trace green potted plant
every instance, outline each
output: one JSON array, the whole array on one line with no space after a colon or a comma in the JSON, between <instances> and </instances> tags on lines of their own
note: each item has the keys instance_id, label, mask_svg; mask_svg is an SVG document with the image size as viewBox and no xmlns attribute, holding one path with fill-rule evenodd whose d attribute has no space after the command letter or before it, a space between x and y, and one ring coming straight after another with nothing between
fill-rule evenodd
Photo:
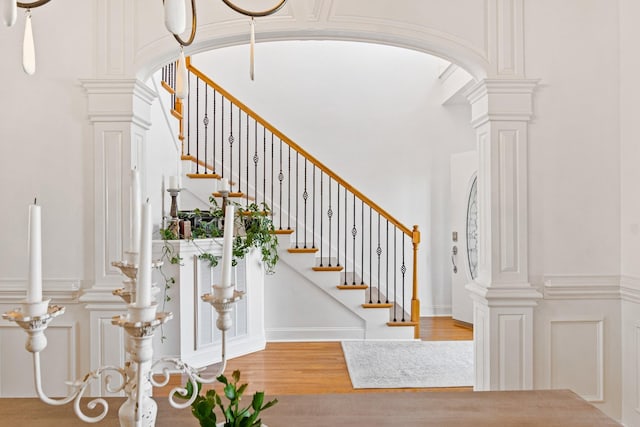
<instances>
[{"instance_id":1,"label":"green potted plant","mask_svg":"<svg viewBox=\"0 0 640 427\"><path fill-rule=\"evenodd\" d=\"M192 413L198 420L201 427L259 427L263 425L260 418L260 413L276 404L279 400L275 399L264 403L264 392L255 392L249 406L241 408L240 403L242 396L249 384L238 385L240 378L240 370L232 372L232 382L223 375L218 376L216 380L224 385L223 392L228 404L224 403L221 396L212 389L202 393L202 385L197 382L197 396L191 405ZM194 390L192 382L187 382L186 388L187 393L183 398L188 400L193 396ZM216 406L218 407L225 422L217 422Z\"/></svg>"}]
</instances>

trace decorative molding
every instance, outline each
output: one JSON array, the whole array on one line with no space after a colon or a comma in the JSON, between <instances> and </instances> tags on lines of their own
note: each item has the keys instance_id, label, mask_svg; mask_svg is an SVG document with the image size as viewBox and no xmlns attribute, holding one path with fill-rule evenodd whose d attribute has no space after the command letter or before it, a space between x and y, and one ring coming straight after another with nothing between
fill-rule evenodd
<instances>
[{"instance_id":1,"label":"decorative molding","mask_svg":"<svg viewBox=\"0 0 640 427\"><path fill-rule=\"evenodd\" d=\"M640 278L636 277L628 276L621 276L620 281L620 296L623 301L632 302L630 303L640 304Z\"/></svg>"},{"instance_id":2,"label":"decorative molding","mask_svg":"<svg viewBox=\"0 0 640 427\"><path fill-rule=\"evenodd\" d=\"M525 338L526 334L525 327L526 320L524 314L498 313L499 353L500 380L499 390L517 390L524 389L527 383L525 366L526 342Z\"/></svg>"},{"instance_id":3,"label":"decorative molding","mask_svg":"<svg viewBox=\"0 0 640 427\"><path fill-rule=\"evenodd\" d=\"M151 128L150 111L150 106L158 94L143 82L137 79L82 79L81 83L88 95L88 116L91 123L104 122L110 123L119 122L130 123L139 126L145 130Z\"/></svg>"},{"instance_id":4,"label":"decorative molding","mask_svg":"<svg viewBox=\"0 0 640 427\"><path fill-rule=\"evenodd\" d=\"M468 90L465 95L471 104L472 110L472 126L478 128L490 121L518 121L529 122L533 116L533 93L540 80L537 79L485 79L479 81Z\"/></svg>"},{"instance_id":5,"label":"decorative molding","mask_svg":"<svg viewBox=\"0 0 640 427\"><path fill-rule=\"evenodd\" d=\"M600 317L567 316L549 320L549 346L548 364L549 368L548 373L548 384L553 388L571 388L583 398L588 401L593 403L604 402L604 325L604 319ZM581 394L580 391L565 382L557 383L554 377L554 355L555 349L553 343L553 330L554 326L559 324L574 325L593 325L595 336L594 348L588 352L595 355L595 371L591 372L596 388L593 394ZM563 360L579 360L582 353L571 355L570 348L574 348L571 343L567 343L563 341L565 345L560 352ZM580 372L575 374L582 377L590 373L580 369ZM570 370L559 368L564 374ZM580 348L576 351L580 352Z\"/></svg>"},{"instance_id":6,"label":"decorative molding","mask_svg":"<svg viewBox=\"0 0 640 427\"><path fill-rule=\"evenodd\" d=\"M520 157L519 148L521 141L519 135L520 129L498 129L499 180L498 184L499 188L500 240L500 263L499 267L500 273L519 273L521 269L520 260L520 251L522 247L521 239L526 238L526 231L521 233L522 215L527 212L518 209L518 201L521 196L520 177L522 173L519 162ZM526 216L523 221L526 225Z\"/></svg>"},{"instance_id":7,"label":"decorative molding","mask_svg":"<svg viewBox=\"0 0 640 427\"><path fill-rule=\"evenodd\" d=\"M544 298L553 300L566 299L621 299L621 293L620 276L544 276Z\"/></svg>"},{"instance_id":8,"label":"decorative molding","mask_svg":"<svg viewBox=\"0 0 640 427\"><path fill-rule=\"evenodd\" d=\"M524 37L523 33L524 23L523 0L498 0L497 9L497 30L496 37L497 73L501 76L511 76L520 77L524 75Z\"/></svg>"},{"instance_id":9,"label":"decorative molding","mask_svg":"<svg viewBox=\"0 0 640 427\"><path fill-rule=\"evenodd\" d=\"M80 279L74 278L68 279L43 279L43 297L50 298L55 302L77 302L83 287L88 285ZM3 302L11 302L11 303L24 301L26 297L27 280L23 279L0 279L0 300Z\"/></svg>"},{"instance_id":10,"label":"decorative molding","mask_svg":"<svg viewBox=\"0 0 640 427\"><path fill-rule=\"evenodd\" d=\"M365 337L365 329L358 327L289 327L287 328L270 328L266 329L266 338L268 342L302 342L325 341L339 341L352 339L361 340Z\"/></svg>"}]
</instances>

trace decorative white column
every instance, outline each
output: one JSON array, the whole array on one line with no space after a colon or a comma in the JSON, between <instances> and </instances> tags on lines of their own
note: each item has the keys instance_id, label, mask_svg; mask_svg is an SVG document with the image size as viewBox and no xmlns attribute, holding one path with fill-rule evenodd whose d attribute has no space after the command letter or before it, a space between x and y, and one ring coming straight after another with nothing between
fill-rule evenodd
<instances>
[{"instance_id":1,"label":"decorative white column","mask_svg":"<svg viewBox=\"0 0 640 427\"><path fill-rule=\"evenodd\" d=\"M121 299L112 295L112 290L122 287L122 275L119 269L110 265L112 261L125 259L124 253L131 247L131 169L136 167L141 176L145 177L145 156L146 132L150 126L151 104L157 94L138 79L113 79L82 80L88 99L88 116L92 126L94 161L94 286L84 290L80 298L90 313L90 369L109 364L120 366L125 360L121 345L114 345L114 341L125 342L122 330L111 325L111 318L125 309ZM107 391L98 389L98 384L92 384L91 395L105 395ZM145 194L144 178L141 182L141 194Z\"/></svg>"},{"instance_id":2,"label":"decorative white column","mask_svg":"<svg viewBox=\"0 0 640 427\"><path fill-rule=\"evenodd\" d=\"M512 80L483 80L470 89L467 94L472 108L472 124L476 130L479 159L478 185L479 225L479 260L477 281L469 286L474 302L474 329L476 380L475 390L506 390L529 389L533 387L533 323L534 307L542 296L528 281L528 251L527 190L528 182L527 159L527 125L532 115L532 95L537 82L533 80Z\"/></svg>"}]
</instances>

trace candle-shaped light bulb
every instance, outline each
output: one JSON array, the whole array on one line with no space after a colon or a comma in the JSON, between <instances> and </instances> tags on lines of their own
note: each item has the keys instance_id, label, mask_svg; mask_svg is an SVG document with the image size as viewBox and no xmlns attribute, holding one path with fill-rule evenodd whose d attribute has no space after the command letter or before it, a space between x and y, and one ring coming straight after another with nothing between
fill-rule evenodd
<instances>
[{"instance_id":1,"label":"candle-shaped light bulb","mask_svg":"<svg viewBox=\"0 0 640 427\"><path fill-rule=\"evenodd\" d=\"M141 207L140 184L140 178L138 170L134 168L131 172L131 219L130 217L131 225L131 239L130 252L135 253L140 253L140 220L141 222L140 214Z\"/></svg>"},{"instance_id":2,"label":"candle-shaped light bulb","mask_svg":"<svg viewBox=\"0 0 640 427\"><path fill-rule=\"evenodd\" d=\"M164 0L164 11L165 25L168 31L177 35L182 34L186 28L186 9L185 0Z\"/></svg>"},{"instance_id":3,"label":"candle-shaped light bulb","mask_svg":"<svg viewBox=\"0 0 640 427\"><path fill-rule=\"evenodd\" d=\"M137 276L136 287L136 296L135 305L141 308L151 306L151 285L152 263L152 231L151 208L148 201L142 205L141 237L140 248L140 257Z\"/></svg>"},{"instance_id":4,"label":"candle-shaped light bulb","mask_svg":"<svg viewBox=\"0 0 640 427\"><path fill-rule=\"evenodd\" d=\"M180 99L185 99L187 95L187 90L188 72L186 66L186 62L183 50L181 49L179 57L177 66L176 81L176 85L175 89L176 97Z\"/></svg>"},{"instance_id":5,"label":"candle-shaped light bulb","mask_svg":"<svg viewBox=\"0 0 640 427\"><path fill-rule=\"evenodd\" d=\"M2 2L3 21L8 28L14 25L17 19L17 0L1 0Z\"/></svg>"},{"instance_id":6,"label":"candle-shaped light bulb","mask_svg":"<svg viewBox=\"0 0 640 427\"><path fill-rule=\"evenodd\" d=\"M26 299L28 303L36 303L42 301L42 282L41 233L41 207L36 204L36 199L33 204L29 206L28 248L28 256L29 264L27 292Z\"/></svg>"},{"instance_id":7,"label":"candle-shaped light bulb","mask_svg":"<svg viewBox=\"0 0 640 427\"><path fill-rule=\"evenodd\" d=\"M231 280L232 262L233 233L234 229L234 206L229 203L226 207L224 228L223 243L222 266L222 274L221 287L226 288L232 286Z\"/></svg>"},{"instance_id":8,"label":"candle-shaped light bulb","mask_svg":"<svg viewBox=\"0 0 640 427\"><path fill-rule=\"evenodd\" d=\"M26 74L32 75L36 72L35 49L32 26L31 19L31 14L29 10L27 10L25 25L23 44L23 68Z\"/></svg>"}]
</instances>

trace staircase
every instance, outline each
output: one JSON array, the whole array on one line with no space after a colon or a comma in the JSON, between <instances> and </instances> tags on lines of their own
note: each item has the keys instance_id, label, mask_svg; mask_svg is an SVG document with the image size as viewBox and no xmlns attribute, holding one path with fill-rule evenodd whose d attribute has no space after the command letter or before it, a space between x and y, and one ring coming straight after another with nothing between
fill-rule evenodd
<instances>
[{"instance_id":1,"label":"staircase","mask_svg":"<svg viewBox=\"0 0 640 427\"><path fill-rule=\"evenodd\" d=\"M172 63L162 68L162 85L169 95L173 115L177 121L178 138L182 143L183 168L195 186L226 179L231 183L230 195L241 203L265 203L271 207L272 218L280 243L280 260L290 265L303 276L364 320L367 339L394 338L419 338L419 301L417 295L417 253L420 236L417 226L407 227L335 173L192 65L187 58L188 80L188 96L184 101L175 96L176 64Z\"/></svg>"}]
</instances>

